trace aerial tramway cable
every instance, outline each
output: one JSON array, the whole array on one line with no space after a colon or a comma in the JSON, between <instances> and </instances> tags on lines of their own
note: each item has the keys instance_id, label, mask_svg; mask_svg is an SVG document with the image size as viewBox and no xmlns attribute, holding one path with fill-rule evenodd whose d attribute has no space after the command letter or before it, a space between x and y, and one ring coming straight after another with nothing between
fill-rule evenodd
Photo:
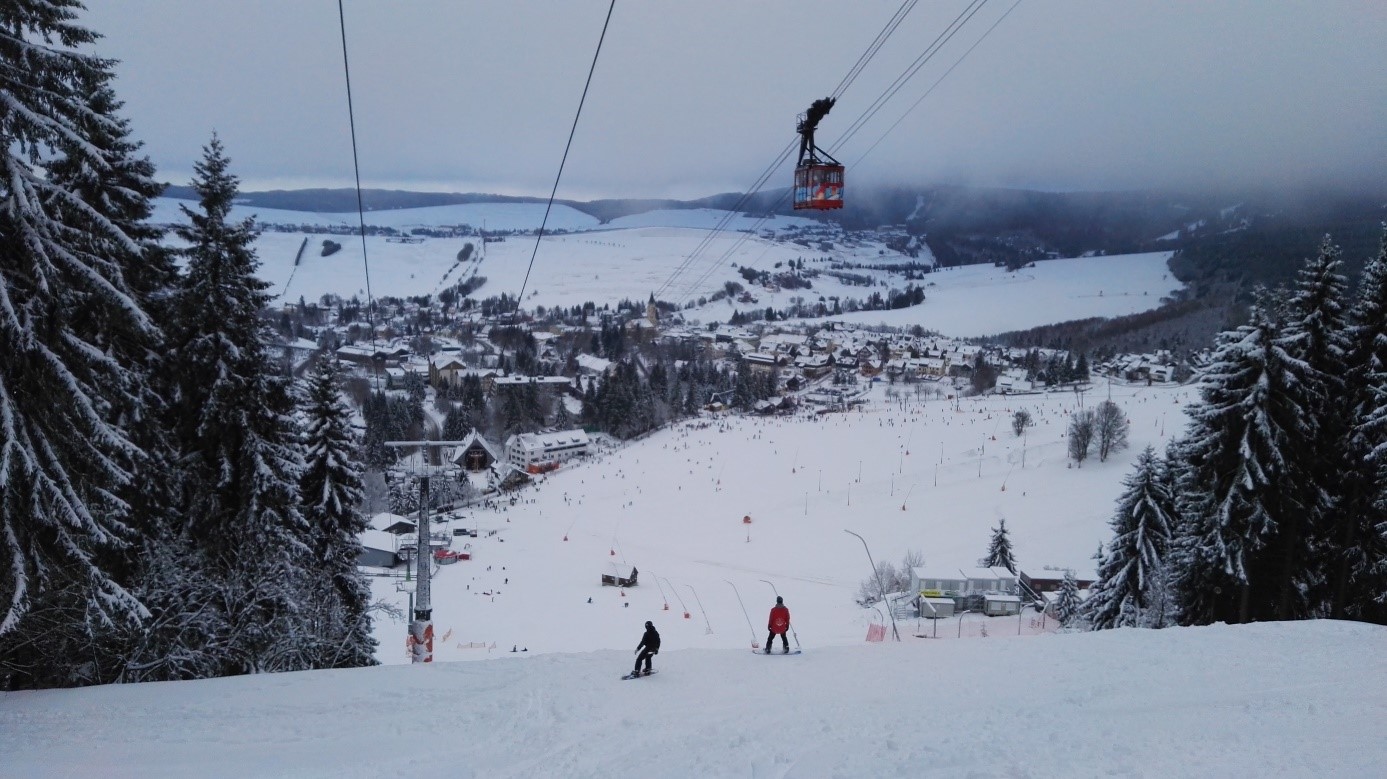
<instances>
[{"instance_id":1,"label":"aerial tramway cable","mask_svg":"<svg viewBox=\"0 0 1387 779\"><path fill-rule=\"evenodd\" d=\"M371 290L366 236L364 222L364 208L363 204L351 87L344 13L342 0L338 0L339 20L341 35L344 71L348 106L350 133L355 180L355 189L360 236L362 246L367 298L367 320L371 335L372 352L375 353L375 333L373 311L373 300ZM379 372L376 376L377 391L379 389Z\"/></svg>"},{"instance_id":2,"label":"aerial tramway cable","mask_svg":"<svg viewBox=\"0 0 1387 779\"><path fill-rule=\"evenodd\" d=\"M830 96L835 99L843 94L847 90L869 63L891 35L918 2L918 0L905 0L863 53L858 60L833 91Z\"/></svg>"},{"instance_id":3,"label":"aerial tramway cable","mask_svg":"<svg viewBox=\"0 0 1387 779\"><path fill-rule=\"evenodd\" d=\"M835 152L845 143L916 75L962 28L986 4L987 0L973 0L964 9L926 49L853 123L848 130L832 145ZM686 287L678 305L686 304L702 284L727 261L770 216L764 216L754 223L750 231L739 236L737 240L690 285ZM907 114L912 110L950 74L1015 8L1021 0L1017 1L994 22L972 46L907 110ZM786 190L768 211L773 212L782 207L791 193ZM901 116L886 132L893 130L905 116ZM885 138L884 134L870 148L874 148ZM867 155L866 151L857 162Z\"/></svg>"},{"instance_id":4,"label":"aerial tramway cable","mask_svg":"<svg viewBox=\"0 0 1387 779\"><path fill-rule=\"evenodd\" d=\"M912 64L905 75L899 76L893 84L897 88L935 55L944 42L965 23L987 0L972 0L965 8ZM752 227L750 232L742 235L690 285L686 286L684 292L680 297L680 306L687 302L702 284L736 252L747 241L747 235L755 232L769 217L762 217ZM869 61L899 25L905 14L914 7L914 3L906 0L885 26L883 30L868 48L872 56L865 58ZM833 96L835 98L852 83L865 65L863 55L844 78ZM769 177L767 176L758 182L750 192L743 196L744 200L750 198ZM780 207L789 193L779 197L770 210L772 212ZM861 115L854 125L863 121ZM711 237L707 237L707 241L711 243ZM775 167L782 163L778 160ZM886 99L895 94L892 92ZM685 264L692 265L692 261ZM879 97L878 102L884 99Z\"/></svg>"},{"instance_id":5,"label":"aerial tramway cable","mask_svg":"<svg viewBox=\"0 0 1387 779\"><path fill-rule=\"evenodd\" d=\"M934 82L905 112L853 162L854 167L859 164L917 107L973 52L991 33L1002 22L1019 6L1022 0L1015 0L1012 6L1004 13Z\"/></svg>"},{"instance_id":6,"label":"aerial tramway cable","mask_svg":"<svg viewBox=\"0 0 1387 779\"><path fill-rule=\"evenodd\" d=\"M573 121L555 181L551 191L541 225L537 232L535 245L519 292L516 299L516 310L518 314L528 282L557 191L582 110L592 79L614 8L615 0L611 0L609 7L580 100Z\"/></svg>"},{"instance_id":7,"label":"aerial tramway cable","mask_svg":"<svg viewBox=\"0 0 1387 779\"><path fill-rule=\"evenodd\" d=\"M859 130L923 68L986 4L989 0L973 0L931 43L883 92L858 117L830 148L834 151L840 149Z\"/></svg>"},{"instance_id":8,"label":"aerial tramway cable","mask_svg":"<svg viewBox=\"0 0 1387 779\"><path fill-rule=\"evenodd\" d=\"M733 206L700 241L669 277L654 293L656 298L673 287L676 282L703 254L719 234L723 232L740 211L776 172L794 150L795 142L792 141L746 191L742 193ZM835 99L847 89L877 53L919 0L904 0L901 4L836 87L832 95ZM697 287L704 279L700 278L693 286Z\"/></svg>"}]
</instances>

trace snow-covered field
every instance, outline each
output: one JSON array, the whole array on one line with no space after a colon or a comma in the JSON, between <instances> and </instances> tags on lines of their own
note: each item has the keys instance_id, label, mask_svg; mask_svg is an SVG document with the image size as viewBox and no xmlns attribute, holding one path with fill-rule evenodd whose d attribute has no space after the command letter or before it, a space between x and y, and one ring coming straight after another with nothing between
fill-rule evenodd
<instances>
[{"instance_id":1,"label":"snow-covered field","mask_svg":"<svg viewBox=\"0 0 1387 779\"><path fill-rule=\"evenodd\" d=\"M1167 264L1171 252L1151 253L1043 261L1013 273L992 266L976 265L949 268L926 277L926 301L919 306L891 311L857 312L833 318L870 325L883 324L898 327L917 325L957 337L983 336L1074 319L1124 316L1159 307L1161 299L1183 286L1170 274Z\"/></svg>"},{"instance_id":2,"label":"snow-covered field","mask_svg":"<svg viewBox=\"0 0 1387 779\"><path fill-rule=\"evenodd\" d=\"M524 306L613 305L624 299L643 301L652 293L677 304L710 296L729 280L744 284L739 267L775 272L777 265L802 258L810 269L828 270L821 257L849 263L883 265L917 262L872 242L850 246L836 243L830 253L744 234L756 221L740 215L699 251L700 245L726 212L710 210L661 210L620 218L607 225L570 208L556 206L549 228L574 231L543 238L531 272L534 237L517 235L481 248L476 259L460 265L456 260L460 248L477 238L430 238L419 244L404 244L377 237L367 238L371 293L376 296L424 295L437 292L475 274L488 279L475 298L518 294L528 271ZM1046 261L1014 273L989 266L969 266L932 274L915 283L926 287L926 302L905 310L851 313L835 319L903 327L918 325L956 337L985 335L1072 319L1123 315L1152 309L1181 285L1166 269L1169 252ZM265 232L259 239L260 274L285 301L316 300L325 294L366 297L366 265L358 236ZM543 216L543 204L498 204L494 203L370 212L367 222L399 228L484 223L491 229L533 229ZM704 322L726 321L734 312L788 307L796 297L814 303L820 296L862 300L872 293L905 288L907 281L885 270L853 269L848 272L883 280L885 287L850 286L824 274L814 281L814 289L778 290L751 287L752 303L714 302L686 313ZM355 224L355 214L320 214L237 207L236 216L255 214L266 224ZM154 221L179 222L177 200L159 199ZM762 230L777 231L813 223L799 217L779 217L764 222ZM343 249L328 257L320 256L324 238L340 243ZM299 267L293 263L305 236L310 240ZM696 250L700 252L692 266L680 269Z\"/></svg>"},{"instance_id":3,"label":"snow-covered field","mask_svg":"<svg viewBox=\"0 0 1387 779\"><path fill-rule=\"evenodd\" d=\"M1113 385L1112 397L1132 418L1131 449L1071 469L1063 436L1078 398L1073 392L953 401L928 397L933 385L923 382L888 398L889 386L877 385L865 410L794 419L718 416L680 424L583 463L560 469L518 494L518 504L462 510L446 529L479 528L479 538L465 540L474 559L441 568L432 588L440 660L486 659L518 647L536 653L635 648L644 619L655 619L669 647L745 648L766 638L764 630L775 587L790 606L800 640L814 646L859 644L878 614L853 602L860 582L872 572L861 543L843 530L864 536L876 560L897 563L908 549L921 551L929 568L971 568L986 552L992 528L1005 516L1020 567L1036 575L1047 566L1071 567L1092 577L1094 551L1110 534L1107 523L1131 461L1147 443L1160 449L1182 428L1192 388ZM406 663L404 623L381 620L376 624L382 662ZM599 584L610 563L639 569L640 586L622 591ZM988 632L1040 632L1040 615L1028 612L1021 618L998 619ZM1011 433L1011 413L1025 407L1036 420L1023 439ZM392 579L376 579L376 596L406 606ZM987 620L968 614L962 632L975 634ZM1090 407L1108 395L1102 384L1082 399ZM941 639L961 632L955 621L938 625ZM912 621L904 629L933 632L933 626Z\"/></svg>"}]
</instances>

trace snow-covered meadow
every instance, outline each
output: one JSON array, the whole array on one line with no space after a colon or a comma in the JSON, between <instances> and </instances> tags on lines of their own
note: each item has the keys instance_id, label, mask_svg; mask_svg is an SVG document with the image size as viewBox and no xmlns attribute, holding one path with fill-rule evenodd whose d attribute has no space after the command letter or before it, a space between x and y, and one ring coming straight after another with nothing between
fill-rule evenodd
<instances>
[{"instance_id":1,"label":"snow-covered meadow","mask_svg":"<svg viewBox=\"0 0 1387 779\"><path fill-rule=\"evenodd\" d=\"M726 212L706 209L653 211L616 219L606 225L567 206L555 206L549 228L571 231L544 237L536 254L533 236L517 235L482 247L476 238L427 238L421 243L402 243L368 236L365 263L359 237L265 231L257 241L262 277L284 301L316 300L325 294L367 297L367 264L374 297L434 294L475 274L488 280L473 296L517 295L528 273L524 305L528 308L643 301L651 294L680 305L712 295L730 281L744 284L739 267L770 271L801 258L810 269L827 270L830 261L882 266L933 261L927 256L915 261L872 241L852 244L835 243L829 252L742 233L757 221L740 215L703 245ZM983 265L949 269L913 283L925 287L926 302L906 309L852 313L834 319L902 327L917 325L957 337L980 336L1072 319L1131 314L1154 308L1181 285L1166 269L1167 252L1053 260L1014 272ZM465 224L497 230L537 228L543 215L543 205L489 203L370 212L367 223L403 229ZM736 311L788 307L797 297L809 302L831 297L864 299L872 293L904 288L908 282L887 270L850 268L851 273L880 280L885 287L852 286L825 274L816 278L813 289L779 290L751 287L752 303L735 303L726 299L697 307L686 315L704 322L725 321ZM255 215L262 224L354 226L355 214L321 214L237 207L235 217ZM810 219L778 216L763 223L760 230L778 232L814 224ZM154 221L179 222L178 201L159 199ZM457 253L469 242L477 246L476 258L458 264ZM324 238L340 243L342 249L327 257L320 256ZM300 265L293 264L305 237L309 240ZM681 268L696 250L699 257L686 268Z\"/></svg>"}]
</instances>

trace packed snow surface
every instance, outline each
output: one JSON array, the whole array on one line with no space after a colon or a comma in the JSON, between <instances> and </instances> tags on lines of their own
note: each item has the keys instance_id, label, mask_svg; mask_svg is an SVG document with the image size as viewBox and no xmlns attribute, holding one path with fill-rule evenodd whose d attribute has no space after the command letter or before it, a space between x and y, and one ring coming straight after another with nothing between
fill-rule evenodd
<instances>
[{"instance_id":1,"label":"packed snow surface","mask_svg":"<svg viewBox=\"0 0 1387 779\"><path fill-rule=\"evenodd\" d=\"M744 650L669 649L655 658L660 674L631 682L619 680L632 655L618 651L532 656L486 662L276 674L201 681L0 694L0 754L7 777L140 777L746 777L1380 777L1387 748L1380 731L1387 714L1386 628L1323 621L948 641L908 638L901 643L811 649L798 657L755 656Z\"/></svg>"},{"instance_id":2,"label":"packed snow surface","mask_svg":"<svg viewBox=\"0 0 1387 779\"><path fill-rule=\"evenodd\" d=\"M433 618L440 637L434 650L440 660L487 659L516 647L533 653L635 648L643 621L654 618L670 648L746 648L766 638L767 613L777 593L785 598L801 641L813 646L860 643L881 613L855 603L860 582L872 572L862 543L843 530L863 535L876 561L898 564L908 549L923 552L926 568L948 572L976 567L1000 518L1005 518L1018 564L1034 577L1070 567L1091 580L1094 551L1112 535L1108 523L1132 461L1148 443L1160 450L1185 427L1185 405L1197 397L1190 387L1098 384L1081 395L1071 392L949 400L947 386L923 381L912 385L872 384L864 405L850 412L786 417L704 415L559 469L507 499L448 512L433 526L473 559L441 567L432 583ZM1075 408L1095 405L1109 394L1131 420L1130 449L1071 468L1064 436ZM1029 610L1022 616L989 620L973 613L937 626L940 639L991 632L1036 634L1056 626ZM406 663L404 624L382 617L375 622L382 663ZM600 584L610 565L639 571L638 586L621 590ZM375 578L375 595L405 609L409 601L394 579ZM1023 408L1034 418L1024 437L1013 434L1010 417ZM937 632L935 626L911 619L908 630ZM478 538L452 536L461 529L478 531ZM394 521L386 515L375 522L380 529Z\"/></svg>"},{"instance_id":3,"label":"packed snow surface","mask_svg":"<svg viewBox=\"0 0 1387 779\"><path fill-rule=\"evenodd\" d=\"M1114 385L1111 396L1132 418L1132 451L1069 468L1062 435L1073 409L1107 396L1108 389L954 401L923 385L872 388L861 411L771 419L718 414L682 423L550 473L509 500L444 513L436 527L473 558L433 569L434 665L405 665L405 623L377 613L380 668L0 694L0 773L6 776L583 777L1076 776L1380 776L1387 749L1379 731L1387 713L1386 628L1330 621L1084 634L1056 634L1054 622L1029 609L1008 618L968 614L948 620L897 619L901 642L866 643L867 629L887 616L853 601L870 568L862 544L842 530L862 533L877 561L897 561L907 548L923 551L927 569L971 568L986 549L991 527L1006 516L1020 568L1042 576L1048 566L1070 566L1086 576L1136 449L1162 444L1182 426L1190 388ZM756 655L776 591L791 608L797 656ZM654 622L664 638L654 677L623 682L646 619ZM599 584L612 565L639 568L639 585L623 589ZM407 606L400 578L372 578L377 599ZM1010 430L1010 413L1030 409L1037 423L1018 439Z\"/></svg>"}]
</instances>

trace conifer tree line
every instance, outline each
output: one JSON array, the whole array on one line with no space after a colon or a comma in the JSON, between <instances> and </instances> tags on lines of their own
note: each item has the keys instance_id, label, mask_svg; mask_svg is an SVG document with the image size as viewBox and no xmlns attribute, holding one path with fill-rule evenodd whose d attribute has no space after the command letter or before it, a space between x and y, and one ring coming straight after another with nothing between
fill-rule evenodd
<instances>
[{"instance_id":1,"label":"conifer tree line","mask_svg":"<svg viewBox=\"0 0 1387 779\"><path fill-rule=\"evenodd\" d=\"M1306 262L1293 289L1259 290L1246 324L1219 335L1186 431L1161 455L1148 447L1134 465L1112 521L1113 537L1102 559L1085 615L1092 627L1191 625L1331 617L1387 624L1387 227L1376 255L1368 261L1355 292L1341 273L1340 251L1326 235L1316 256Z\"/></svg>"},{"instance_id":2,"label":"conifer tree line","mask_svg":"<svg viewBox=\"0 0 1387 779\"><path fill-rule=\"evenodd\" d=\"M230 218L238 182L215 134L195 170L199 207L184 211L182 270L150 221L151 201L160 191L111 87L114 62L82 53L97 37L77 22L77 0L8 0L0 5L0 330L0 607L0 689L192 678L267 671L373 664L367 588L358 571L362 467L336 365L326 360L298 387L275 366L261 312L269 298L257 278L253 223Z\"/></svg>"}]
</instances>

